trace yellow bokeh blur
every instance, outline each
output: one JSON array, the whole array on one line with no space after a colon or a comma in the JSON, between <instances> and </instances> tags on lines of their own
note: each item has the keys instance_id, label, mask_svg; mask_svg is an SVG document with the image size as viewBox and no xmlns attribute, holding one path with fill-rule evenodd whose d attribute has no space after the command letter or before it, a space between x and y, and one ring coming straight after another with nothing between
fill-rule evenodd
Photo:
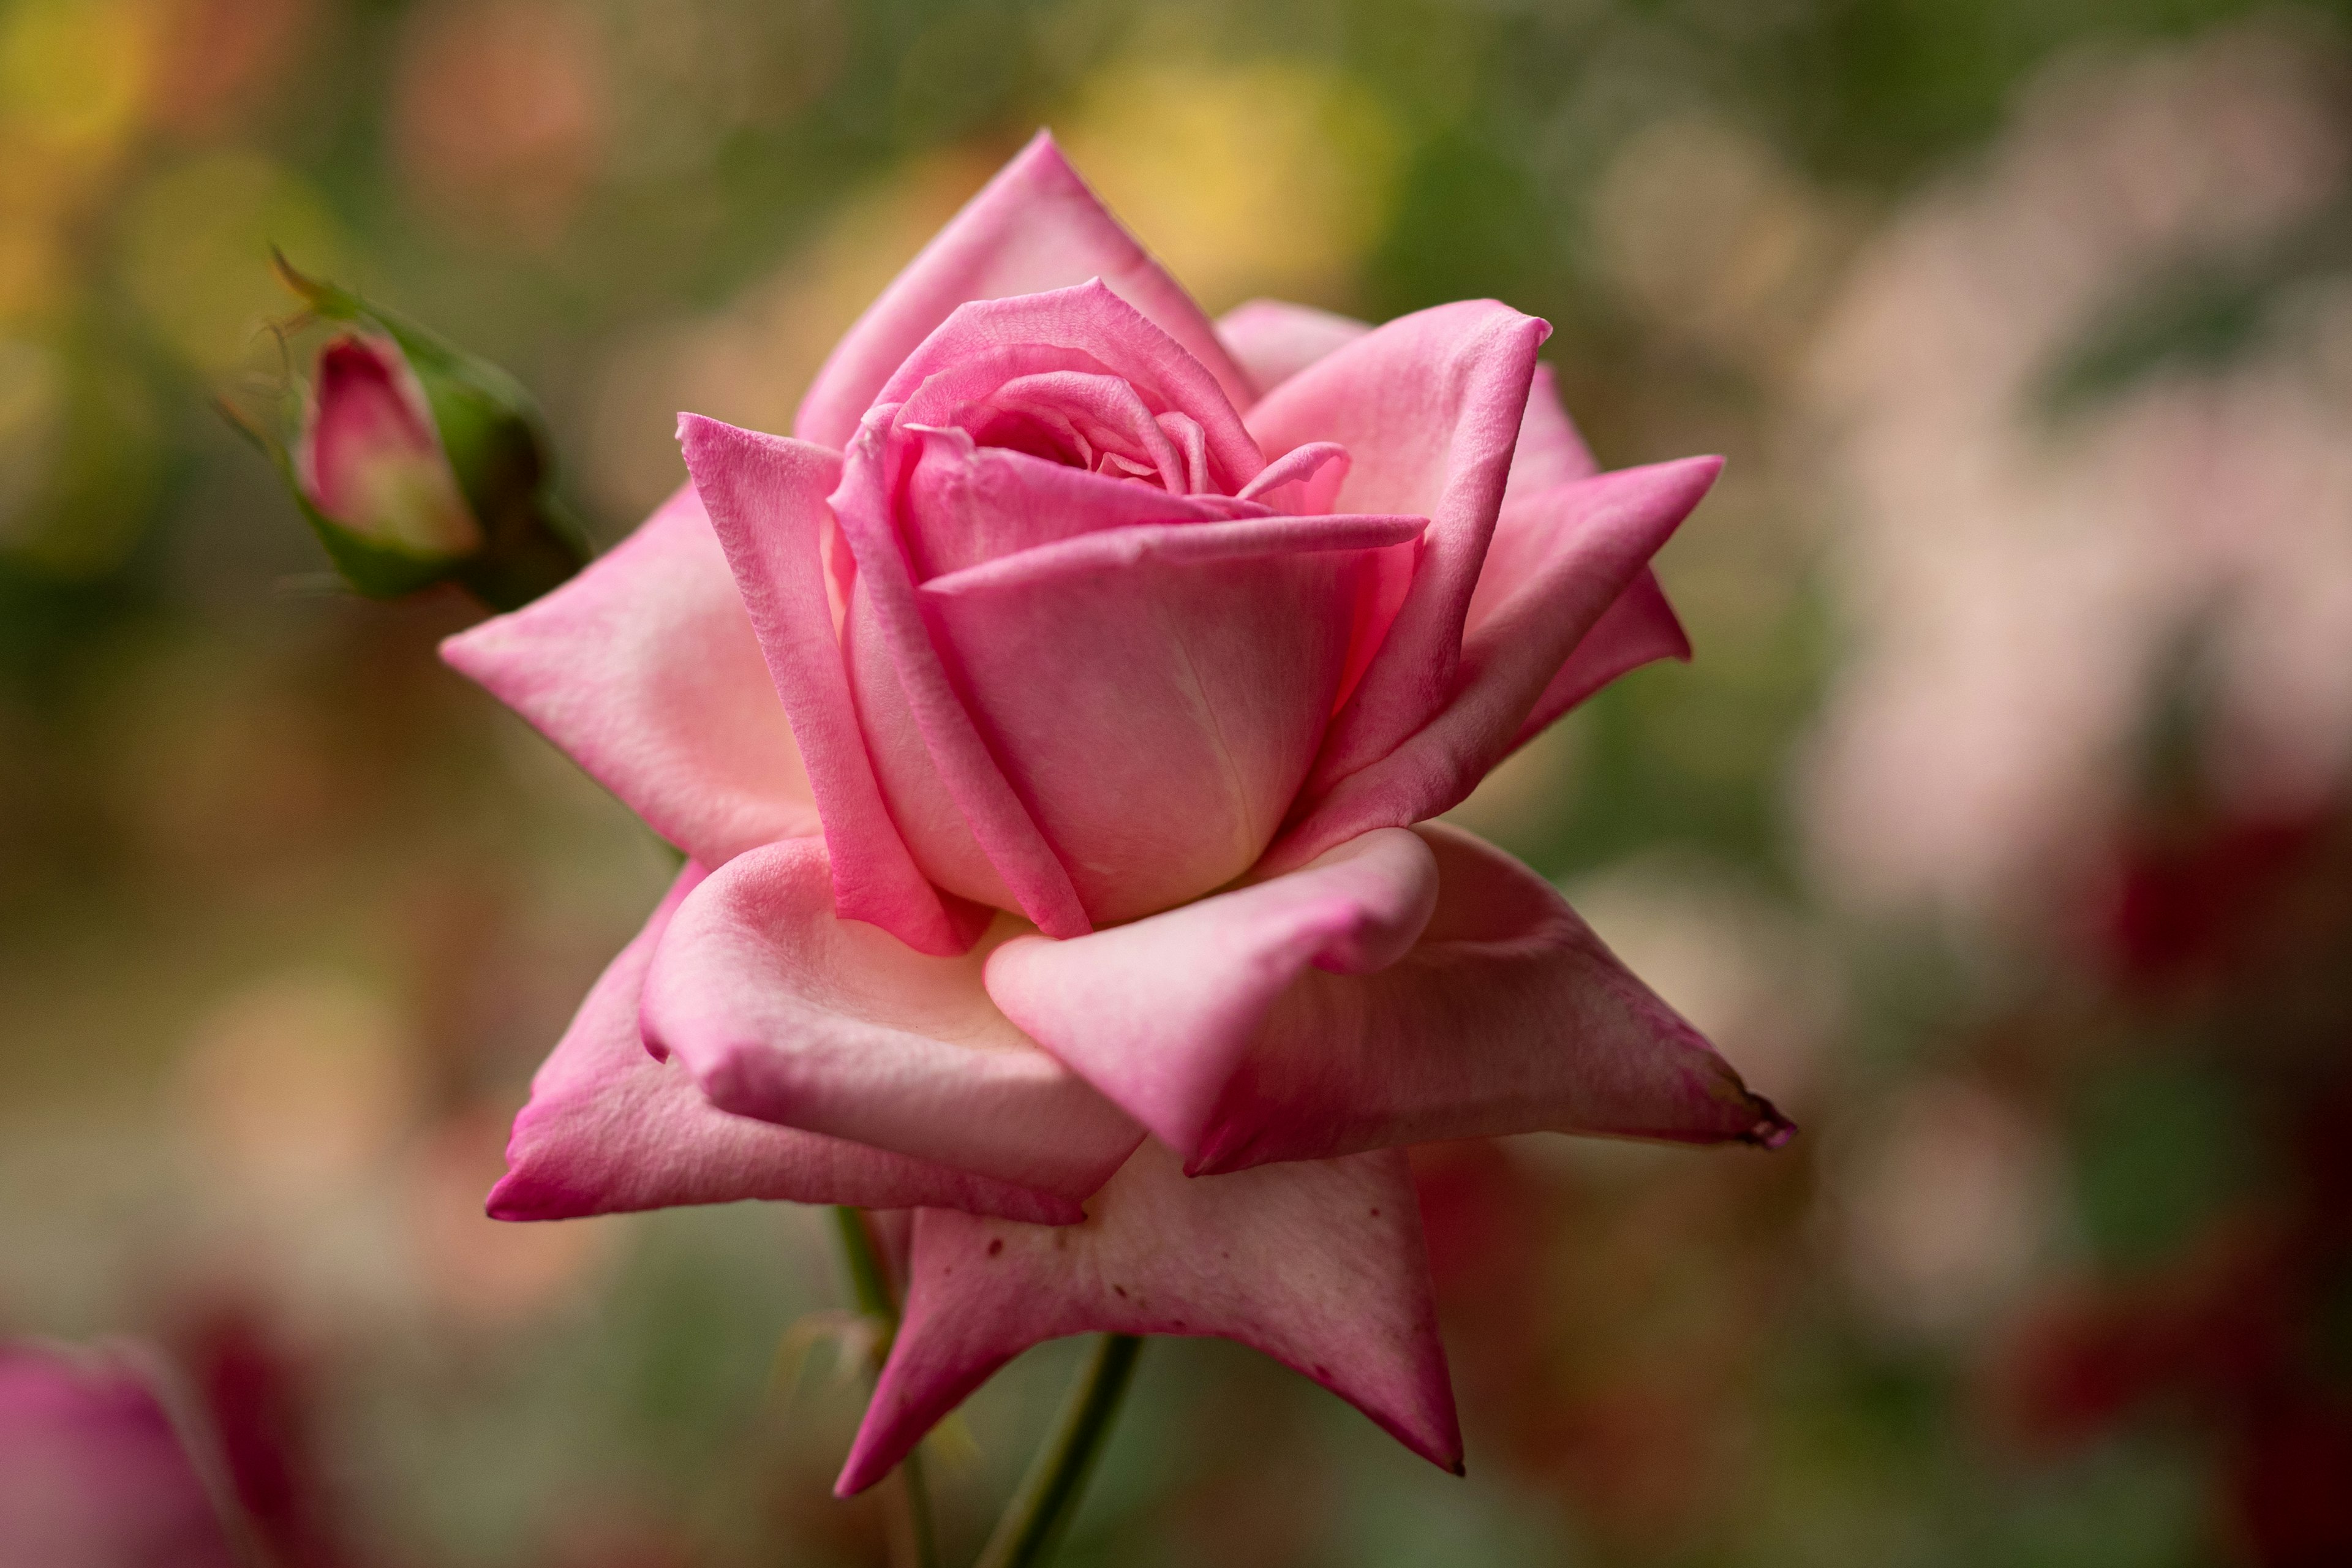
<instances>
[{"instance_id":1,"label":"yellow bokeh blur","mask_svg":"<svg viewBox=\"0 0 2352 1568\"><path fill-rule=\"evenodd\" d=\"M1216 312L1259 293L1343 306L1356 264L1389 218L1402 141L1381 100L1360 83L1328 67L1271 59L1241 63L1119 62L1092 78L1055 129L1067 153L1116 212L1206 307Z\"/></svg>"},{"instance_id":2,"label":"yellow bokeh blur","mask_svg":"<svg viewBox=\"0 0 2352 1568\"><path fill-rule=\"evenodd\" d=\"M316 193L296 176L263 157L240 151L223 151L167 166L132 194L123 218L122 282L163 342L196 371L218 374L253 357L266 322L289 314L289 297L268 268L273 245L307 270L326 275L339 271L343 251L335 224Z\"/></svg>"}]
</instances>

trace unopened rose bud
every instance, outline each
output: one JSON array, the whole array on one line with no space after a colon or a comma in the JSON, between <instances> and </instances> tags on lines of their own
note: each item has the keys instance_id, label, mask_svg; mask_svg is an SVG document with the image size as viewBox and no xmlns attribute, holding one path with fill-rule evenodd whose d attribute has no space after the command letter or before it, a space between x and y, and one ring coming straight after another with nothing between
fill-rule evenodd
<instances>
[{"instance_id":1,"label":"unopened rose bud","mask_svg":"<svg viewBox=\"0 0 2352 1568\"><path fill-rule=\"evenodd\" d=\"M269 454L346 583L368 596L390 599L452 580L496 609L517 608L571 576L587 559L584 545L549 489L552 467L543 424L529 395L506 373L334 285L299 274L279 257L278 272L317 319L350 325L318 354L296 451L234 411L230 417Z\"/></svg>"},{"instance_id":2,"label":"unopened rose bud","mask_svg":"<svg viewBox=\"0 0 2352 1568\"><path fill-rule=\"evenodd\" d=\"M329 343L320 355L300 452L299 473L304 497L325 518L367 542L427 560L458 560L480 551L484 534L460 490L415 380L389 341L344 335Z\"/></svg>"}]
</instances>

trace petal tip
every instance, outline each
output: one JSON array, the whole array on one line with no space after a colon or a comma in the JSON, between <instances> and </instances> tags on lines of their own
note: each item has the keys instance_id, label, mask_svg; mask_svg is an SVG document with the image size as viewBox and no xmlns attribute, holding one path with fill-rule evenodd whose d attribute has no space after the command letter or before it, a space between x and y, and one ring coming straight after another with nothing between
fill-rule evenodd
<instances>
[{"instance_id":1,"label":"petal tip","mask_svg":"<svg viewBox=\"0 0 2352 1568\"><path fill-rule=\"evenodd\" d=\"M1763 1097L1751 1094L1749 1098L1757 1118L1756 1122L1740 1137L1740 1141L1769 1152L1780 1151L1793 1141L1801 1130L1796 1123Z\"/></svg>"},{"instance_id":2,"label":"petal tip","mask_svg":"<svg viewBox=\"0 0 2352 1568\"><path fill-rule=\"evenodd\" d=\"M894 1458L886 1464L878 1462L878 1445L869 1445L861 1438L853 1448L833 1487L833 1495L837 1499L845 1500L869 1489L886 1477L898 1461Z\"/></svg>"},{"instance_id":3,"label":"petal tip","mask_svg":"<svg viewBox=\"0 0 2352 1568\"><path fill-rule=\"evenodd\" d=\"M488 1218L504 1222L527 1222L564 1216L555 1211L562 1207L544 1187L518 1168L500 1177L485 1198L484 1211Z\"/></svg>"},{"instance_id":4,"label":"petal tip","mask_svg":"<svg viewBox=\"0 0 2352 1568\"><path fill-rule=\"evenodd\" d=\"M436 646L436 654L443 663L461 675L479 682L480 677L478 672L481 663L476 634L492 622L487 619L474 626L444 637Z\"/></svg>"}]
</instances>

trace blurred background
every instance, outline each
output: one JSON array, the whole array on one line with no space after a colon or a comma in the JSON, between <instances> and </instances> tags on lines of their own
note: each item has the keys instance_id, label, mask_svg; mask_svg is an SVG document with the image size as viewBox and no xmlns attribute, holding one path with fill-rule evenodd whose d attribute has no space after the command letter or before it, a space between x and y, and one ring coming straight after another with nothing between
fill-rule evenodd
<instances>
[{"instance_id":1,"label":"blurred background","mask_svg":"<svg viewBox=\"0 0 2352 1568\"><path fill-rule=\"evenodd\" d=\"M1546 355L1605 466L1724 451L1726 479L1660 561L1698 658L1638 672L1521 754L1457 814L1558 879L1606 938L1807 1129L1776 1159L1537 1138L1416 1154L1471 1459L1466 1482L1434 1473L1310 1384L1223 1342L1155 1341L1068 1559L1116 1564L2341 1564L2352 1559L2352 40L2342 14L2195 0L0 0L0 1334L152 1339L209 1410L235 1486L286 1568L610 1568L882 1562L882 1521L826 1493L860 1405L811 1318L845 1300L817 1213L757 1205L530 1227L479 1217L531 1068L668 879L666 854L623 810L432 654L473 612L456 595L384 607L341 595L270 472L205 405L214 390L277 373L268 243L513 368L549 408L573 503L609 543L680 479L674 410L781 429L824 350L939 222L1041 122L1213 311L1268 292L1372 317L1493 294L1556 324ZM1067 1344L1024 1357L931 1446L946 1532L967 1552L1021 1468L1074 1361Z\"/></svg>"}]
</instances>

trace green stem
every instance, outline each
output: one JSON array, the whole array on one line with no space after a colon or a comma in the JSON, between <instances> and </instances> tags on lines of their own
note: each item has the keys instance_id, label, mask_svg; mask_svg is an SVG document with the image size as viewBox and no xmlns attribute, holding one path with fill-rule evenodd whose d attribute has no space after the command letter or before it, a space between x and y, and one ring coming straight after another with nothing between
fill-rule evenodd
<instances>
[{"instance_id":1,"label":"green stem","mask_svg":"<svg viewBox=\"0 0 2352 1568\"><path fill-rule=\"evenodd\" d=\"M883 1331L874 1349L873 1370L877 1373L898 1323L898 1305L866 1212L851 1205L835 1205L833 1217L858 1311L880 1323ZM896 1505L892 1544L894 1556L915 1568L938 1568L939 1558L928 1496L919 1456L910 1452L886 1488Z\"/></svg>"},{"instance_id":2,"label":"green stem","mask_svg":"<svg viewBox=\"0 0 2352 1568\"><path fill-rule=\"evenodd\" d=\"M894 1331L898 1315L888 1279L864 1211L853 1205L835 1205L832 1214L858 1311L882 1321Z\"/></svg>"},{"instance_id":3,"label":"green stem","mask_svg":"<svg viewBox=\"0 0 2352 1568\"><path fill-rule=\"evenodd\" d=\"M1076 1512L1091 1469L1101 1450L1136 1364L1143 1341L1138 1336L1113 1334L1098 1339L1045 1447L1042 1449L977 1562L974 1568L1035 1568L1048 1561Z\"/></svg>"}]
</instances>

